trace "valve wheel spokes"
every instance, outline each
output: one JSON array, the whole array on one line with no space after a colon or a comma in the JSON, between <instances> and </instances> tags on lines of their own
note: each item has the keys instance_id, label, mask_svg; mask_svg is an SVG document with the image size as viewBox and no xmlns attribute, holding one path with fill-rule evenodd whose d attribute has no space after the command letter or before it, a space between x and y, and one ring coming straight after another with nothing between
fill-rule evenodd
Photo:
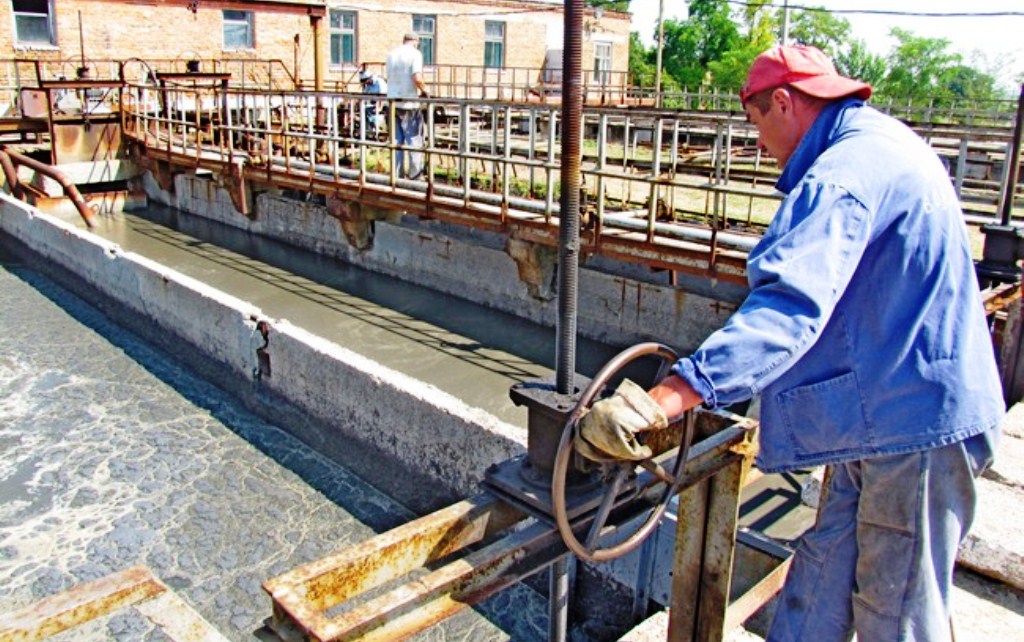
<instances>
[{"instance_id":1,"label":"valve wheel spokes","mask_svg":"<svg viewBox=\"0 0 1024 642\"><path fill-rule=\"evenodd\" d=\"M614 559L632 551L654 531L676 491L678 482L682 475L694 431L695 418L692 411L685 416L683 434L671 473L653 460L616 462L600 504L589 520L589 530L583 543L577 536L569 519L566 503L566 482L570 463L574 450L574 437L580 419L615 375L628 364L644 356L654 355L663 360L654 381L660 381L678 358L677 352L662 344L651 342L636 345L619 353L601 369L584 392L566 422L555 459L552 477L552 504L554 516L560 533L567 547L581 559L598 562ZM627 537L618 544L602 548L597 547L601 533L625 482L639 465L665 484L665 489L645 520Z\"/></svg>"}]
</instances>

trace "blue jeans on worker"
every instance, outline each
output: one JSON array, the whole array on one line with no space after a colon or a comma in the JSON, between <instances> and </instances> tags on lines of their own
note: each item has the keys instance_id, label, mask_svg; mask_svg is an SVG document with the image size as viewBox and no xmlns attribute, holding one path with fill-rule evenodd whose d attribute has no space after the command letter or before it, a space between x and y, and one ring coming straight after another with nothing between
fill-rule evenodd
<instances>
[{"instance_id":1,"label":"blue jeans on worker","mask_svg":"<svg viewBox=\"0 0 1024 642\"><path fill-rule=\"evenodd\" d=\"M381 108L379 103L375 102L369 102L364 105L363 129L365 132L365 137L368 139L376 138L381 128Z\"/></svg>"},{"instance_id":2,"label":"blue jeans on worker","mask_svg":"<svg viewBox=\"0 0 1024 642\"><path fill-rule=\"evenodd\" d=\"M395 142L400 146L406 146L421 149L424 145L424 125L423 112L419 109L407 109L397 108L395 116L395 127L396 131ZM419 179L423 170L423 153L399 149L396 153L396 162L399 178Z\"/></svg>"},{"instance_id":3,"label":"blue jeans on worker","mask_svg":"<svg viewBox=\"0 0 1024 642\"><path fill-rule=\"evenodd\" d=\"M835 465L817 524L802 539L795 554L766 642L847 642L855 632L861 642L933 642L950 640L950 597L956 553L974 518L975 479L992 461L998 429L953 444L924 451L877 457Z\"/></svg>"}]
</instances>

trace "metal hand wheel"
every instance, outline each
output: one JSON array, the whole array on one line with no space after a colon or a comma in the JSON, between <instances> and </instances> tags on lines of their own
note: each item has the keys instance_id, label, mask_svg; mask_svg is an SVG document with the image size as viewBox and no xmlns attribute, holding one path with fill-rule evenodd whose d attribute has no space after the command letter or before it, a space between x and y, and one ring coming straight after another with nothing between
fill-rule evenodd
<instances>
[{"instance_id":1,"label":"metal hand wheel","mask_svg":"<svg viewBox=\"0 0 1024 642\"><path fill-rule=\"evenodd\" d=\"M623 351L614 357L601 369L581 396L576 406L567 419L555 458L552 476L552 506L558 529L567 547L576 555L584 560L602 562L619 557L633 550L653 532L677 489L677 482L683 470L694 431L693 411L685 414L683 434L672 471L668 473L652 458L641 462L609 460L603 464L612 467L610 482L607 486L599 506L591 519L589 533L584 543L578 539L570 523L566 503L566 483L569 466L574 450L574 437L580 420L612 378L627 365L643 356L654 355L663 360L654 381L660 381L678 358L677 353L663 344L650 342L636 345ZM605 548L596 548L597 541L624 483L637 466L644 467L667 485L660 498L642 524L630 535L619 543Z\"/></svg>"}]
</instances>

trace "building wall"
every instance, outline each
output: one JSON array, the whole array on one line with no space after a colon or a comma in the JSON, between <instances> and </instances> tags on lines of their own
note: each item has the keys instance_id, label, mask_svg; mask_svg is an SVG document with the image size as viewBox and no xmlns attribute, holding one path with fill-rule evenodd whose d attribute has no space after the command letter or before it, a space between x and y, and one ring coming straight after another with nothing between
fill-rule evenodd
<instances>
[{"instance_id":1,"label":"building wall","mask_svg":"<svg viewBox=\"0 0 1024 642\"><path fill-rule=\"evenodd\" d=\"M314 77L314 31L309 17L276 12L254 12L255 48L234 50L224 49L222 10L205 7L201 0L194 14L186 5L110 0L53 0L56 31L56 46L16 44L11 2L0 2L0 57L47 60L50 74L72 77L83 56L99 77L109 75L103 61L136 57L151 61L178 61L182 67L188 59L277 59L290 70L298 67L298 76L309 83ZM360 63L381 63L412 26L412 14L436 15L436 64L482 66L484 61L484 26L487 19L506 22L505 67L541 68L548 50L562 48L562 5L548 2L433 0L366 0L346 3L328 1L328 8L357 12L356 35L357 65L330 65L330 20L321 20L318 34L324 63L324 79L329 82L351 80ZM604 41L613 44L612 71L628 70L629 14L606 11L599 23L592 14L585 18L590 26L583 38L584 69L593 68L593 42Z\"/></svg>"},{"instance_id":2,"label":"building wall","mask_svg":"<svg viewBox=\"0 0 1024 642\"><path fill-rule=\"evenodd\" d=\"M360 62L383 62L391 49L400 43L402 35L412 28L412 14L436 16L435 62L442 65L482 65L484 60L484 26L486 21L502 21L506 23L505 64L509 67L541 67L548 49L561 49L564 29L561 6L540 2L443 2L428 0L374 0L363 3L328 2L328 8L357 12L357 49ZM613 46L613 70L624 71L628 69L628 52L630 17L627 13L605 12L599 22L591 12L584 18L591 28L584 31L583 46L584 67L588 69L592 61L594 42L610 42Z\"/></svg>"},{"instance_id":3,"label":"building wall","mask_svg":"<svg viewBox=\"0 0 1024 642\"><path fill-rule=\"evenodd\" d=\"M46 62L44 73L48 76L62 75L72 78L83 57L95 76L109 77L111 65L106 61L140 58L149 62L179 62L181 66L189 59L279 59L291 70L294 66L296 49L307 59L301 66L313 75L312 27L308 16L279 13L259 13L254 16L255 47L251 49L224 49L222 10L201 8L193 14L184 4L172 5L102 0L54 0L56 42L54 46L16 43L13 12L10 2L0 2L0 57L41 60Z\"/></svg>"}]
</instances>

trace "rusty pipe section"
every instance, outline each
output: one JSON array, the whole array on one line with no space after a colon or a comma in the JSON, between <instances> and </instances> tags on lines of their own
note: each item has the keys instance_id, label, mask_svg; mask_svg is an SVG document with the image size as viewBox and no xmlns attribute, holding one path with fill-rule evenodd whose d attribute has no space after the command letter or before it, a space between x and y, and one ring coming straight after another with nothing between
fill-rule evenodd
<instances>
[{"instance_id":1,"label":"rusty pipe section","mask_svg":"<svg viewBox=\"0 0 1024 642\"><path fill-rule=\"evenodd\" d=\"M1024 85L1022 85L1017 108L1014 133L1012 138L1007 160L1007 176L1002 196L1001 209L1001 225L1006 226L1011 224L1013 206L1018 178L1022 139L1024 128Z\"/></svg>"},{"instance_id":2,"label":"rusty pipe section","mask_svg":"<svg viewBox=\"0 0 1024 642\"><path fill-rule=\"evenodd\" d=\"M6 156L8 160L27 167L56 181L63 189L65 194L73 203L86 224L90 229L95 227L93 214L84 200L76 185L62 172L52 166L6 148L1 148L0 152ZM15 182L12 183L12 193L16 184L21 189L13 166L9 169L14 175ZM11 179L6 165L4 165L4 171L10 183ZM0 165L5 162L0 156Z\"/></svg>"},{"instance_id":3,"label":"rusty pipe section","mask_svg":"<svg viewBox=\"0 0 1024 642\"><path fill-rule=\"evenodd\" d=\"M12 194L19 199L24 199L24 190L21 184L12 160L8 154L4 151L0 151L0 167L2 167L7 182Z\"/></svg>"}]
</instances>

